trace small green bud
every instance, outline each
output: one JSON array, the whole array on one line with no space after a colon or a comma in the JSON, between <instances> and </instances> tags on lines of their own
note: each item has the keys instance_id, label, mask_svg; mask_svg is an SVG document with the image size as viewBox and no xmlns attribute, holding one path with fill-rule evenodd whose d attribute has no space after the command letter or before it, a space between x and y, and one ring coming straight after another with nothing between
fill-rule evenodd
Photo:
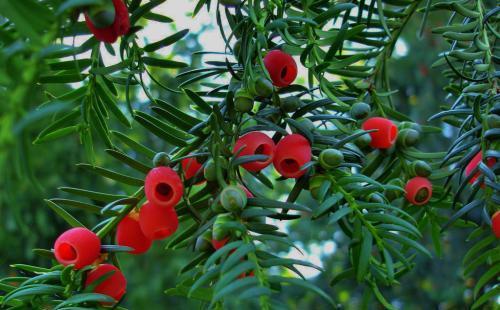
<instances>
[{"instance_id":1,"label":"small green bud","mask_svg":"<svg viewBox=\"0 0 500 310\"><path fill-rule=\"evenodd\" d=\"M195 245L195 250L197 251L204 252L212 249L212 243L211 245L212 235L212 230L208 229L210 230L207 230L201 235L197 237Z\"/></svg>"},{"instance_id":2,"label":"small green bud","mask_svg":"<svg viewBox=\"0 0 500 310\"><path fill-rule=\"evenodd\" d=\"M169 165L171 161L169 156L167 153L163 152L159 152L154 156L153 161L153 165L156 167L163 166L167 166Z\"/></svg>"},{"instance_id":3,"label":"small green bud","mask_svg":"<svg viewBox=\"0 0 500 310\"><path fill-rule=\"evenodd\" d=\"M432 174L432 169L429 164L424 161L420 160L418 160L414 162L413 161L410 167L411 169L412 174L415 176L427 177Z\"/></svg>"},{"instance_id":4,"label":"small green bud","mask_svg":"<svg viewBox=\"0 0 500 310\"><path fill-rule=\"evenodd\" d=\"M309 190L313 198L318 199L319 197L319 190L323 183L324 182L328 180L329 179L325 176L320 174L316 175L315 175L309 179Z\"/></svg>"},{"instance_id":5,"label":"small green bud","mask_svg":"<svg viewBox=\"0 0 500 310\"><path fill-rule=\"evenodd\" d=\"M415 145L419 142L420 135L419 131L416 130L411 128L404 128L398 133L397 142L398 146L403 147L410 147Z\"/></svg>"},{"instance_id":6,"label":"small green bud","mask_svg":"<svg viewBox=\"0 0 500 310\"><path fill-rule=\"evenodd\" d=\"M253 109L254 101L253 96L251 96L249 92L244 88L240 88L240 89L236 91L235 95L234 100L235 109L240 112L245 113L245 112L249 112Z\"/></svg>"},{"instance_id":7,"label":"small green bud","mask_svg":"<svg viewBox=\"0 0 500 310\"><path fill-rule=\"evenodd\" d=\"M207 181L216 181L217 179L217 175L216 170L215 163L213 159L208 159L205 165L204 172L204 176ZM220 165L223 170L226 170L228 165L227 159L223 157L219 157L219 161Z\"/></svg>"},{"instance_id":8,"label":"small green bud","mask_svg":"<svg viewBox=\"0 0 500 310\"><path fill-rule=\"evenodd\" d=\"M371 110L371 106L366 103L362 102L356 102L351 106L350 115L354 118L359 120L362 119L366 118L369 114Z\"/></svg>"},{"instance_id":9,"label":"small green bud","mask_svg":"<svg viewBox=\"0 0 500 310\"><path fill-rule=\"evenodd\" d=\"M256 96L261 97L267 98L273 94L274 88L272 82L263 76L258 76L254 80L249 82L250 90L251 93Z\"/></svg>"},{"instance_id":10,"label":"small green bud","mask_svg":"<svg viewBox=\"0 0 500 310\"><path fill-rule=\"evenodd\" d=\"M419 132L420 134L422 131L422 129L420 125L416 123L412 122L404 121L398 124L398 129L400 130L407 129L405 128L413 129Z\"/></svg>"},{"instance_id":11,"label":"small green bud","mask_svg":"<svg viewBox=\"0 0 500 310\"><path fill-rule=\"evenodd\" d=\"M295 112L302 104L302 102L299 97L294 96L290 96L282 99L280 97L280 106L281 110L287 113L291 112Z\"/></svg>"},{"instance_id":12,"label":"small green bud","mask_svg":"<svg viewBox=\"0 0 500 310\"><path fill-rule=\"evenodd\" d=\"M326 149L322 151L321 152L319 156L319 162L321 166L322 167L327 170L334 168L341 164L344 160L344 157L342 152L338 150L334 149Z\"/></svg>"},{"instance_id":13,"label":"small green bud","mask_svg":"<svg viewBox=\"0 0 500 310\"><path fill-rule=\"evenodd\" d=\"M220 201L222 205L227 211L232 212L238 212L242 210L246 206L247 202L247 197L244 191L240 187L236 186L226 186L222 191L220 195Z\"/></svg>"},{"instance_id":14,"label":"small green bud","mask_svg":"<svg viewBox=\"0 0 500 310\"><path fill-rule=\"evenodd\" d=\"M371 142L371 137L368 133L360 136L355 139L354 142L360 149L367 147ZM359 132L361 130L359 130L355 132Z\"/></svg>"}]
</instances>

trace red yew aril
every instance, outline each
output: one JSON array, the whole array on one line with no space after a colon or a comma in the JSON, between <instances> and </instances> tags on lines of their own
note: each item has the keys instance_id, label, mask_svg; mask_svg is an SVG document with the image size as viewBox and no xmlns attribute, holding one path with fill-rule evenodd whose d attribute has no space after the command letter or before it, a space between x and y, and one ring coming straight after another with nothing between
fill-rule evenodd
<instances>
[{"instance_id":1,"label":"red yew aril","mask_svg":"<svg viewBox=\"0 0 500 310\"><path fill-rule=\"evenodd\" d=\"M173 234L178 229L178 217L176 211L170 207L161 207L147 201L140 209L139 218L139 223L142 231L147 238L154 240L158 240L166 238Z\"/></svg>"},{"instance_id":2,"label":"red yew aril","mask_svg":"<svg viewBox=\"0 0 500 310\"><path fill-rule=\"evenodd\" d=\"M500 211L496 211L492 217L491 219L492 225L492 230L495 236L500 239Z\"/></svg>"},{"instance_id":3,"label":"red yew aril","mask_svg":"<svg viewBox=\"0 0 500 310\"><path fill-rule=\"evenodd\" d=\"M181 164L185 178L185 180L188 180L195 176L202 168L202 164L198 162L197 158L195 157L189 157L191 158L186 158L181 161Z\"/></svg>"},{"instance_id":4,"label":"red yew aril","mask_svg":"<svg viewBox=\"0 0 500 310\"><path fill-rule=\"evenodd\" d=\"M479 165L482 160L482 151L479 151L471 160L467 165L465 168L465 176L469 176L475 168ZM486 160L486 164L489 168L493 167L496 161L495 158L490 157ZM472 177L469 181L470 184L472 184L478 179L482 172L481 171L477 171ZM480 186L484 187L484 183Z\"/></svg>"},{"instance_id":5,"label":"red yew aril","mask_svg":"<svg viewBox=\"0 0 500 310\"><path fill-rule=\"evenodd\" d=\"M226 245L230 238L228 237L225 238L221 240L212 239L212 246L213 246L215 250L217 250L221 248L225 245Z\"/></svg>"},{"instance_id":6,"label":"red yew aril","mask_svg":"<svg viewBox=\"0 0 500 310\"><path fill-rule=\"evenodd\" d=\"M397 126L390 120L385 118L379 117L372 117L365 121L362 126L362 129L366 131L375 129L378 131L370 132L371 140L370 146L374 148L381 149L387 149L391 147L396 142L398 131Z\"/></svg>"},{"instance_id":7,"label":"red yew aril","mask_svg":"<svg viewBox=\"0 0 500 310\"><path fill-rule=\"evenodd\" d=\"M87 277L85 283L85 287L87 287L96 281L103 279L97 286L93 288L93 292L109 296L117 301L119 301L126 292L127 281L122 272L118 268L113 265L109 264L101 264L87 274Z\"/></svg>"},{"instance_id":8,"label":"red yew aril","mask_svg":"<svg viewBox=\"0 0 500 310\"><path fill-rule=\"evenodd\" d=\"M301 170L302 166L311 160L311 146L308 140L300 134L292 134L283 138L277 145L275 151L273 163L276 170L283 176L287 178L298 178L305 174L306 170Z\"/></svg>"},{"instance_id":9,"label":"red yew aril","mask_svg":"<svg viewBox=\"0 0 500 310\"><path fill-rule=\"evenodd\" d=\"M124 218L120 222L117 227L116 234L116 244L123 246L127 246L133 248L134 250L128 253L135 254L141 254L145 252L150 248L152 244L152 240L144 235L137 217L137 215L129 215Z\"/></svg>"},{"instance_id":10,"label":"red yew aril","mask_svg":"<svg viewBox=\"0 0 500 310\"><path fill-rule=\"evenodd\" d=\"M115 11L115 18L113 24L107 27L101 28L96 27L91 20L88 14L89 13L85 13L85 20L88 28L94 35L97 40L102 41L108 43L114 43L118 37L124 35L128 33L130 26L130 22L129 17L128 10L123 0L112 0Z\"/></svg>"},{"instance_id":11,"label":"red yew aril","mask_svg":"<svg viewBox=\"0 0 500 310\"><path fill-rule=\"evenodd\" d=\"M99 238L95 233L84 227L77 227L68 230L61 234L56 240L54 246L54 253L57 261L63 265L67 265L74 264L74 269L80 269L91 264L99 257L101 242Z\"/></svg>"},{"instance_id":12,"label":"red yew aril","mask_svg":"<svg viewBox=\"0 0 500 310\"><path fill-rule=\"evenodd\" d=\"M285 87L289 85L294 81L296 77L298 72L296 63L292 56L282 51L278 50L271 50L264 58L264 64L269 74L274 85L280 87Z\"/></svg>"},{"instance_id":13,"label":"red yew aril","mask_svg":"<svg viewBox=\"0 0 500 310\"><path fill-rule=\"evenodd\" d=\"M415 205L424 205L429 201L432 196L432 185L430 181L426 178L422 177L414 177L408 181L405 187L406 199L411 203Z\"/></svg>"},{"instance_id":14,"label":"red yew aril","mask_svg":"<svg viewBox=\"0 0 500 310\"><path fill-rule=\"evenodd\" d=\"M256 161L243 164L242 167L249 171L257 172L263 169L269 165L273 160L274 153L275 149L275 145L272 139L262 132L258 132L254 131L246 134L240 137L236 142L234 146L233 153L240 151L238 156L256 155L260 154L268 156L268 159L264 161Z\"/></svg>"},{"instance_id":15,"label":"red yew aril","mask_svg":"<svg viewBox=\"0 0 500 310\"><path fill-rule=\"evenodd\" d=\"M181 179L173 169L169 167L161 166L162 167L157 167L150 170L145 179L145 192L147 200L156 206L167 207L174 207L179 202L182 197L184 188Z\"/></svg>"}]
</instances>

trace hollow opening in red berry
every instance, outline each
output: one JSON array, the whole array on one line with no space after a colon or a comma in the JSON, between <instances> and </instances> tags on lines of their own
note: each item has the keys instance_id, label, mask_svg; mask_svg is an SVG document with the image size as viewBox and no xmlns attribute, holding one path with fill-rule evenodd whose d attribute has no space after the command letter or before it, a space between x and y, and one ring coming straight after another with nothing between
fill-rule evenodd
<instances>
[{"instance_id":1,"label":"hollow opening in red berry","mask_svg":"<svg viewBox=\"0 0 500 310\"><path fill-rule=\"evenodd\" d=\"M280 167L283 172L287 174L290 173L294 173L300 170L300 166L298 162L294 159L288 158L289 159L285 159L280 162Z\"/></svg>"},{"instance_id":2,"label":"hollow opening in red berry","mask_svg":"<svg viewBox=\"0 0 500 310\"><path fill-rule=\"evenodd\" d=\"M163 201L168 201L172 199L174 193L172 188L169 184L165 183L159 183L156 187L155 191L156 193L157 199Z\"/></svg>"},{"instance_id":3,"label":"hollow opening in red berry","mask_svg":"<svg viewBox=\"0 0 500 310\"><path fill-rule=\"evenodd\" d=\"M61 243L56 250L58 253L61 259L62 259L69 262L71 261L75 261L78 257L76 249L71 245L67 243Z\"/></svg>"},{"instance_id":4,"label":"hollow opening in red berry","mask_svg":"<svg viewBox=\"0 0 500 310\"><path fill-rule=\"evenodd\" d=\"M425 200L428 200L429 196L429 190L426 188L421 188L417 193L415 196L415 201L419 203L423 203L427 201Z\"/></svg>"},{"instance_id":5,"label":"hollow opening in red berry","mask_svg":"<svg viewBox=\"0 0 500 310\"><path fill-rule=\"evenodd\" d=\"M270 145L266 144L261 144L256 148L254 153L258 155L265 155L270 156L272 152L272 148ZM267 161L267 159L265 160L260 160L263 162Z\"/></svg>"},{"instance_id":6,"label":"hollow opening in red berry","mask_svg":"<svg viewBox=\"0 0 500 310\"><path fill-rule=\"evenodd\" d=\"M288 84L290 84L295 78L294 73L293 75L293 70L291 67L290 69L288 65L285 65L282 69L280 73L280 77L283 83Z\"/></svg>"}]
</instances>

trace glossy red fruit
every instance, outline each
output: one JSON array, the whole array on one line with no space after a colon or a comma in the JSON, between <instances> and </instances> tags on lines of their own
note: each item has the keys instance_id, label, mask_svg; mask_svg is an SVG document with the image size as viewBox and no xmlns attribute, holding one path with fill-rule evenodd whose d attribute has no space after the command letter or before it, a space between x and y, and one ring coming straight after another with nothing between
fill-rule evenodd
<instances>
[{"instance_id":1,"label":"glossy red fruit","mask_svg":"<svg viewBox=\"0 0 500 310\"><path fill-rule=\"evenodd\" d=\"M479 165L482 160L482 151L479 151L471 160L467 165L465 169L465 176L469 176L474 169ZM477 171L474 175L469 181L470 184L472 184L478 179L482 172L481 171ZM486 161L486 165L491 168L492 167L493 167L496 161L495 158L488 158ZM480 186L484 187L484 183Z\"/></svg>"},{"instance_id":2,"label":"glossy red fruit","mask_svg":"<svg viewBox=\"0 0 500 310\"><path fill-rule=\"evenodd\" d=\"M126 246L133 248L134 250L128 253L135 254L141 254L145 252L150 248L152 244L152 240L144 235L137 217L131 216L129 215L122 219L120 223L118 224L116 234L116 241L117 245Z\"/></svg>"},{"instance_id":3,"label":"glossy red fruit","mask_svg":"<svg viewBox=\"0 0 500 310\"><path fill-rule=\"evenodd\" d=\"M61 234L56 240L54 246L54 253L57 261L63 265L67 265L74 264L74 269L80 269L91 264L99 257L101 242L98 236L94 232L82 227L77 227L68 230Z\"/></svg>"},{"instance_id":4,"label":"glossy red fruit","mask_svg":"<svg viewBox=\"0 0 500 310\"><path fill-rule=\"evenodd\" d=\"M93 292L109 296L117 301L119 301L126 292L127 281L122 272L118 268L113 265L109 264L101 264L87 274L87 277L85 283L86 288L94 282L104 278L104 280L96 286L93 290Z\"/></svg>"},{"instance_id":5,"label":"glossy red fruit","mask_svg":"<svg viewBox=\"0 0 500 310\"><path fill-rule=\"evenodd\" d=\"M269 165L273 160L274 153L275 149L275 145L272 139L262 132L258 132L254 131L246 134L240 137L236 142L233 149L233 153L237 153L241 148L241 151L238 156L242 156L255 155L261 154L269 156L268 160L262 161L256 161L243 164L242 167L249 171L257 172L263 169Z\"/></svg>"},{"instance_id":6,"label":"glossy red fruit","mask_svg":"<svg viewBox=\"0 0 500 310\"><path fill-rule=\"evenodd\" d=\"M90 18L87 13L84 14L86 23L88 28L94 35L97 40L102 41L108 43L114 43L118 37L124 35L128 33L130 26L130 22L129 17L128 10L123 0L113 0L113 4L115 9L115 18L113 24L107 27L103 28L97 28L92 22Z\"/></svg>"},{"instance_id":7,"label":"glossy red fruit","mask_svg":"<svg viewBox=\"0 0 500 310\"><path fill-rule=\"evenodd\" d=\"M405 187L406 199L411 203L415 205L424 205L429 201L432 196L432 185L430 181L426 178L422 177L414 177L408 181Z\"/></svg>"},{"instance_id":8,"label":"glossy red fruit","mask_svg":"<svg viewBox=\"0 0 500 310\"><path fill-rule=\"evenodd\" d=\"M271 50L264 58L264 64L269 74L274 85L280 87L285 87L291 84L295 79L297 75L297 66L295 61L292 56L282 51L278 50Z\"/></svg>"},{"instance_id":9,"label":"glossy red fruit","mask_svg":"<svg viewBox=\"0 0 500 310\"><path fill-rule=\"evenodd\" d=\"M162 167L157 167L150 170L145 179L145 192L147 200L156 206L167 207L174 207L179 202L182 197L184 187L180 178L174 170L170 167L160 166Z\"/></svg>"},{"instance_id":10,"label":"glossy red fruit","mask_svg":"<svg viewBox=\"0 0 500 310\"><path fill-rule=\"evenodd\" d=\"M298 178L305 174L306 170L299 169L305 164L311 160L311 146L308 140L300 134L292 134L283 138L276 146L273 163L276 170L283 176L287 178Z\"/></svg>"},{"instance_id":11,"label":"glossy red fruit","mask_svg":"<svg viewBox=\"0 0 500 310\"><path fill-rule=\"evenodd\" d=\"M146 202L140 209L139 218L139 223L142 231L147 238L154 240L158 240L166 238L173 234L178 229L178 217L175 210L170 207L160 207L150 202Z\"/></svg>"},{"instance_id":12,"label":"glossy red fruit","mask_svg":"<svg viewBox=\"0 0 500 310\"><path fill-rule=\"evenodd\" d=\"M496 238L500 238L500 211L496 211L498 212L495 212L491 219L492 223L492 230Z\"/></svg>"},{"instance_id":13,"label":"glossy red fruit","mask_svg":"<svg viewBox=\"0 0 500 310\"><path fill-rule=\"evenodd\" d=\"M370 132L371 140L370 146L374 148L381 149L387 149L391 147L396 142L398 131L397 126L390 120L385 118L379 117L372 117L365 121L362 126L362 130L371 130L376 129L379 131Z\"/></svg>"},{"instance_id":14,"label":"glossy red fruit","mask_svg":"<svg viewBox=\"0 0 500 310\"><path fill-rule=\"evenodd\" d=\"M198 173L202 168L202 164L198 162L197 158L195 157L189 157L191 158L186 158L181 161L181 164L185 178L185 180L188 180L198 174Z\"/></svg>"},{"instance_id":15,"label":"glossy red fruit","mask_svg":"<svg viewBox=\"0 0 500 310\"><path fill-rule=\"evenodd\" d=\"M229 237L227 237L223 239L219 241L219 240L212 239L211 243L215 250L217 250L221 248L228 243L229 239Z\"/></svg>"}]
</instances>

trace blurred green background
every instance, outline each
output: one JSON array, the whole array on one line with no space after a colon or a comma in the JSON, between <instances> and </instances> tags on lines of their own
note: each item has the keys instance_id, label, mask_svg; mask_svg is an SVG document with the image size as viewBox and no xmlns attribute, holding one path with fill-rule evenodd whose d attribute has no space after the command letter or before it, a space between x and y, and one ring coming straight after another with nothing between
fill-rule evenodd
<instances>
[{"instance_id":1,"label":"blurred green background","mask_svg":"<svg viewBox=\"0 0 500 310\"><path fill-rule=\"evenodd\" d=\"M33 254L31 248L50 248L57 234L69 227L45 205L43 199L66 196L56 189L60 186L70 186L112 192L121 192L117 185L80 169L74 164L86 161L85 154L78 140L75 136L40 145L31 144L38 134L50 121L46 118L38 119L36 107L47 100L46 91L58 95L68 90L60 87L46 89L37 86L30 88L28 99L16 105L8 100L9 89L0 89L0 230L0 277L11 275L13 271L8 264L17 263L37 264L49 267L50 262ZM392 97L398 109L420 123L426 123L427 118L438 111L445 97L442 87L446 84L439 70L430 68L438 53L445 48L430 32L430 28L441 23L439 19L430 19L422 38L418 38L419 19L417 16L407 27L398 43L390 64L392 88L400 91ZM467 232L450 229L443 238L443 258L435 256L432 260L419 257L414 271L404 277L400 286L384 292L395 306L402 309L465 309L470 301L470 286L474 280L461 278L460 262L466 249L463 244ZM179 270L192 254L181 251L164 251L165 242L156 242L154 248L143 256L121 255L125 274L129 280L128 293L124 305L132 309L193 309L199 306L198 302L165 295L163 291L174 286ZM319 286L349 309L359 309L364 291L354 282L342 282L333 288L328 285L333 275L339 273L347 264L347 240L336 226L327 226L325 220L312 223L306 218L292 222L286 229L298 246L303 249L309 260L324 267L326 273L319 275L311 271L305 273ZM326 305L315 295L298 288L289 287L282 292L276 305L290 309L327 309ZM192 33L171 51L178 57L190 58L192 67L201 66L200 56L191 56L193 52L205 48L200 43L200 37L208 35L205 31L201 33ZM452 136L445 127L444 134L425 137L419 147L429 151L445 150ZM158 151L166 150L162 142L136 125L131 131L134 138ZM101 166L119 170L125 168L104 153L104 145L96 145L96 162ZM181 109L187 109L187 98L157 89L153 83L152 91L168 102L176 103ZM153 73L163 83L170 86L176 86L175 71L163 70ZM97 219L86 213L72 210L72 214L84 223L96 223ZM269 197L290 190L284 183L277 191L264 193ZM313 201L305 195L300 200L314 208ZM148 110L147 102L142 102L138 107L144 111ZM432 249L431 239L425 241L428 248ZM375 301L370 301L371 307L377 308ZM212 29L209 35L216 35L216 29ZM177 25L178 30L190 25ZM133 102L141 102L137 95ZM253 305L238 305L245 308ZM276 252L284 251L276 247ZM260 192L266 189L256 188Z\"/></svg>"}]
</instances>

